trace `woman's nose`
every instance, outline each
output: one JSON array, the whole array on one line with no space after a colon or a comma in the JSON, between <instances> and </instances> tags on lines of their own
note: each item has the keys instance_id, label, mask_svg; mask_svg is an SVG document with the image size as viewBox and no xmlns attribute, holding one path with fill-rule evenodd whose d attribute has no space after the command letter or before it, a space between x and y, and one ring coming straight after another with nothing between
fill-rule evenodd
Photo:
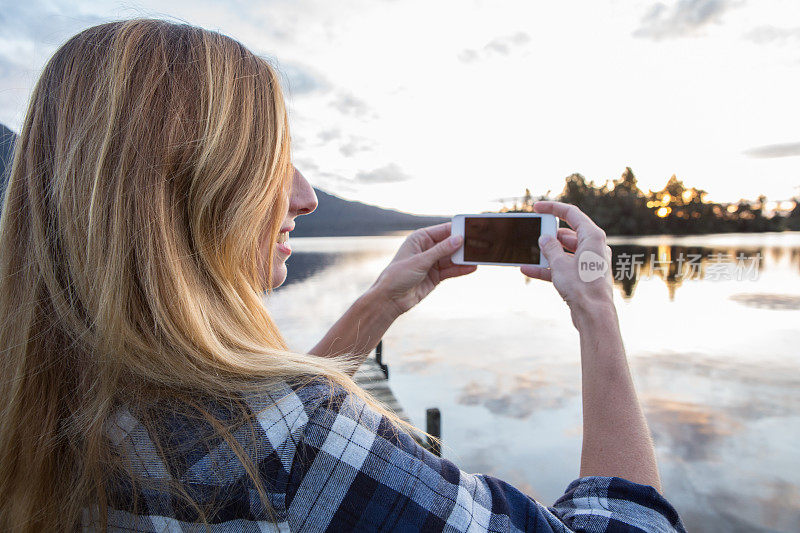
<instances>
[{"instance_id":1,"label":"woman's nose","mask_svg":"<svg viewBox=\"0 0 800 533\"><path fill-rule=\"evenodd\" d=\"M289 212L296 216L309 214L317 208L318 202L316 195L312 187L302 174L295 167L294 172Z\"/></svg>"}]
</instances>

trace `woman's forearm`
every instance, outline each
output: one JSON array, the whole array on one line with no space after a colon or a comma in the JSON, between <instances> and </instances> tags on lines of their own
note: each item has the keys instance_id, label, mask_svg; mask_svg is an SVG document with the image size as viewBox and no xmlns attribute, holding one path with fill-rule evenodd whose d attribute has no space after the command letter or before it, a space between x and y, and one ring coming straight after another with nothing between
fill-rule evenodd
<instances>
[{"instance_id":1,"label":"woman's forearm","mask_svg":"<svg viewBox=\"0 0 800 533\"><path fill-rule=\"evenodd\" d=\"M661 490L653 445L644 415L635 391L620 333L617 314L612 303L587 307L573 312L574 322L579 331L582 363L583 441L580 476L617 476Z\"/></svg>"},{"instance_id":2,"label":"woman's forearm","mask_svg":"<svg viewBox=\"0 0 800 533\"><path fill-rule=\"evenodd\" d=\"M361 362L375 348L387 330L397 317L396 313L379 293L371 289L359 298L330 329L319 343L310 350L310 354L326 357L330 357L347 353L355 355Z\"/></svg>"}]
</instances>

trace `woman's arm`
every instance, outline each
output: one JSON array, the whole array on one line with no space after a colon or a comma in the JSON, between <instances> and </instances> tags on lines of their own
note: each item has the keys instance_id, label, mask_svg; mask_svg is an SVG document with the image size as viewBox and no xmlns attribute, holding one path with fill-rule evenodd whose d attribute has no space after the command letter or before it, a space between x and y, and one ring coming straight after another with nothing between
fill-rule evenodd
<instances>
[{"instance_id":1,"label":"woman's arm","mask_svg":"<svg viewBox=\"0 0 800 533\"><path fill-rule=\"evenodd\" d=\"M616 311L612 304L586 308L574 314L580 337L582 377L583 417L583 441L580 476L617 476L642 484L651 485L660 492L661 488L654 450L645 418L635 391L620 334Z\"/></svg>"},{"instance_id":2,"label":"woman's arm","mask_svg":"<svg viewBox=\"0 0 800 533\"><path fill-rule=\"evenodd\" d=\"M344 314L331 328L319 343L310 350L310 354L328 357L349 353L364 358L374 349L389 327L399 315L382 294L373 287L355 301Z\"/></svg>"},{"instance_id":3,"label":"woman's arm","mask_svg":"<svg viewBox=\"0 0 800 533\"><path fill-rule=\"evenodd\" d=\"M558 229L558 239L540 239L540 246L551 268L522 267L522 272L529 276L551 281L570 308L573 322L580 335L584 432L580 475L585 476L614 476L654 487L660 491L660 483L653 446L647 425L633 385L620 332L613 296L611 270L611 250L606 244L605 233L575 206L559 202L541 201L533 205L536 212L553 214L568 222L575 229L564 228ZM579 261L582 257L594 260L604 259L607 265L603 276L584 282L579 273ZM573 253L566 253L562 246Z\"/></svg>"},{"instance_id":4,"label":"woman's arm","mask_svg":"<svg viewBox=\"0 0 800 533\"><path fill-rule=\"evenodd\" d=\"M451 222L416 230L408 236L390 263L366 293L359 298L333 326L324 337L309 353L321 356L334 356L349 352L363 358L373 350L388 328L397 318L421 301L444 279L465 275L475 271L477 267L473 266L454 265L450 257L461 245L462 237L450 238Z\"/></svg>"}]
</instances>

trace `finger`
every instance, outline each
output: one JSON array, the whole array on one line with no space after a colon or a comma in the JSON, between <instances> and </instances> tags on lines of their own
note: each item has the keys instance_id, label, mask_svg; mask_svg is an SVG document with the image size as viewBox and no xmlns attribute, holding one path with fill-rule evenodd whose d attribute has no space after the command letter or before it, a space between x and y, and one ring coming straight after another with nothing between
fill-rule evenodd
<instances>
[{"instance_id":1,"label":"finger","mask_svg":"<svg viewBox=\"0 0 800 533\"><path fill-rule=\"evenodd\" d=\"M420 231L426 235L435 243L440 242L451 235L451 230L452 222L445 222L437 225L420 228Z\"/></svg>"},{"instance_id":2,"label":"finger","mask_svg":"<svg viewBox=\"0 0 800 533\"><path fill-rule=\"evenodd\" d=\"M451 267L455 265L454 264L452 260L452 256L449 255L439 260L436 266L440 271Z\"/></svg>"},{"instance_id":3,"label":"finger","mask_svg":"<svg viewBox=\"0 0 800 533\"><path fill-rule=\"evenodd\" d=\"M552 281L552 274L551 270L540 266L530 265L526 265L519 268L524 275L529 277L546 281Z\"/></svg>"},{"instance_id":4,"label":"finger","mask_svg":"<svg viewBox=\"0 0 800 533\"><path fill-rule=\"evenodd\" d=\"M456 235L445 239L428 249L417 255L418 256L426 269L430 269L436 262L445 257L454 253L460 247L463 242L463 236L459 235Z\"/></svg>"},{"instance_id":5,"label":"finger","mask_svg":"<svg viewBox=\"0 0 800 533\"><path fill-rule=\"evenodd\" d=\"M441 270L440 271L440 280L466 275L475 272L477 269L477 265L455 265L451 267Z\"/></svg>"},{"instance_id":6,"label":"finger","mask_svg":"<svg viewBox=\"0 0 800 533\"><path fill-rule=\"evenodd\" d=\"M573 252L577 249L578 241L577 235L575 231L569 228L559 228L557 233L557 237L564 247Z\"/></svg>"},{"instance_id":7,"label":"finger","mask_svg":"<svg viewBox=\"0 0 800 533\"><path fill-rule=\"evenodd\" d=\"M539 238L539 247L543 255L547 258L548 262L552 267L564 258L568 254L564 251L561 242L550 235L544 235Z\"/></svg>"},{"instance_id":8,"label":"finger","mask_svg":"<svg viewBox=\"0 0 800 533\"><path fill-rule=\"evenodd\" d=\"M601 232L603 231L593 222L589 216L584 213L575 205L554 201L538 201L534 203L534 211L538 213L545 213L552 214L565 221L579 234L583 233L588 234L596 231Z\"/></svg>"}]
</instances>

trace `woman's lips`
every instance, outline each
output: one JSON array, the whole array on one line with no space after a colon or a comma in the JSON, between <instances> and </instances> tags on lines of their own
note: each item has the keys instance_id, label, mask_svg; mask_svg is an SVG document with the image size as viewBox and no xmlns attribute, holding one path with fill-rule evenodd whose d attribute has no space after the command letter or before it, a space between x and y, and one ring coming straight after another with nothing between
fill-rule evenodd
<instances>
[{"instance_id":1,"label":"woman's lips","mask_svg":"<svg viewBox=\"0 0 800 533\"><path fill-rule=\"evenodd\" d=\"M289 232L292 230L287 230L279 233L276 244L280 252L288 257L292 252L291 248L289 244Z\"/></svg>"},{"instance_id":2,"label":"woman's lips","mask_svg":"<svg viewBox=\"0 0 800 533\"><path fill-rule=\"evenodd\" d=\"M286 244L282 243L276 243L277 249L283 254L287 256L291 255L292 251L290 247Z\"/></svg>"}]
</instances>

